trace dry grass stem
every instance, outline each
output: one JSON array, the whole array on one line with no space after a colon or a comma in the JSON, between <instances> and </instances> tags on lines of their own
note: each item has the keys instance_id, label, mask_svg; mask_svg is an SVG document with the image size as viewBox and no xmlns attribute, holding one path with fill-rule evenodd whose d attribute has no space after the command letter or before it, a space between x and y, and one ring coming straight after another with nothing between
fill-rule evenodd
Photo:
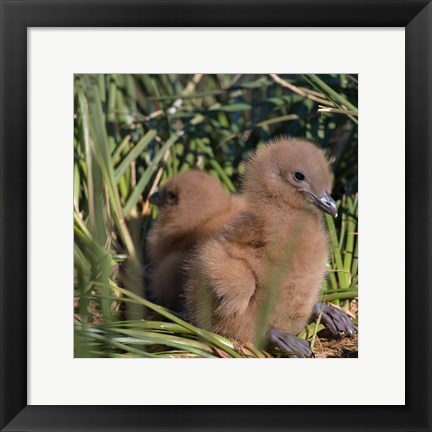
<instances>
[{"instance_id":1,"label":"dry grass stem","mask_svg":"<svg viewBox=\"0 0 432 432\"><path fill-rule=\"evenodd\" d=\"M286 81L281 78L276 74L270 74L271 78L276 82L283 87L287 88L296 93L304 97L326 106L333 107L334 105L333 103L327 100L320 97L318 97L314 95L310 92L305 91L305 89L296 86Z\"/></svg>"}]
</instances>

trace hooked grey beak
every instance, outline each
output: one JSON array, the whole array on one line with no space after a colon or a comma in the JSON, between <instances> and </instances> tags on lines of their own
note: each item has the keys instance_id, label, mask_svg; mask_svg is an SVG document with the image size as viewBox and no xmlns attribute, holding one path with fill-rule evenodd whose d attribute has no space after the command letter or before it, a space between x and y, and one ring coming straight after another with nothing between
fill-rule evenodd
<instances>
[{"instance_id":1,"label":"hooked grey beak","mask_svg":"<svg viewBox=\"0 0 432 432\"><path fill-rule=\"evenodd\" d=\"M149 202L152 204L159 206L160 204L160 196L159 192L154 192L149 198Z\"/></svg>"},{"instance_id":2,"label":"hooked grey beak","mask_svg":"<svg viewBox=\"0 0 432 432\"><path fill-rule=\"evenodd\" d=\"M325 192L321 197L319 197L310 192L306 192L312 199L314 204L320 209L336 218L338 214L337 209L336 203L329 193Z\"/></svg>"}]
</instances>

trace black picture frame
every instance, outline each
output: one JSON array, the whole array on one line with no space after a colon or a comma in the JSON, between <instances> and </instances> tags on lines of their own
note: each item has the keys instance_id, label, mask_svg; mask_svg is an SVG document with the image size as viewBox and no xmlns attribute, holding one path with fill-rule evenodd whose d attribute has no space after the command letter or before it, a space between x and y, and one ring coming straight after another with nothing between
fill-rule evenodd
<instances>
[{"instance_id":1,"label":"black picture frame","mask_svg":"<svg viewBox=\"0 0 432 432\"><path fill-rule=\"evenodd\" d=\"M140 430L147 431L212 430L280 431L284 430L431 431L431 227L431 100L432 6L429 0L233 0L229 2L209 0L115 1L99 0L87 1L1 0L1 61L0 232L0 320L1 324L0 345L0 427L1 431L80 430ZM166 27L175 26L208 27L405 27L406 47L406 288L406 404L402 406L113 406L27 406L27 72L27 28L32 27L126 27ZM382 354L392 361L391 347L384 347ZM377 328L377 332L392 331Z\"/></svg>"}]
</instances>

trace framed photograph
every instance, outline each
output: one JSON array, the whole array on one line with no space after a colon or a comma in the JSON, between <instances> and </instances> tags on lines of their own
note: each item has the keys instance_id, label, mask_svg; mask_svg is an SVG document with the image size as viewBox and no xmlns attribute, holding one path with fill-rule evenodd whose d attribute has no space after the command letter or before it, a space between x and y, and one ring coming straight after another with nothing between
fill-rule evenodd
<instances>
[{"instance_id":1,"label":"framed photograph","mask_svg":"<svg viewBox=\"0 0 432 432\"><path fill-rule=\"evenodd\" d=\"M431 41L432 7L429 1L327 2L190 2L114 1L2 2L1 65L1 370L0 430L337 430L430 430L430 298Z\"/></svg>"}]
</instances>

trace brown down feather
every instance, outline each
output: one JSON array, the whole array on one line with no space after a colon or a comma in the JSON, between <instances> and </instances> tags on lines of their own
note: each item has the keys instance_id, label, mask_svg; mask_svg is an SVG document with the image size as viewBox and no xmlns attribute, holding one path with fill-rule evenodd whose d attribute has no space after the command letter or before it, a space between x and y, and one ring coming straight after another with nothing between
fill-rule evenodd
<instances>
[{"instance_id":1,"label":"brown down feather","mask_svg":"<svg viewBox=\"0 0 432 432\"><path fill-rule=\"evenodd\" d=\"M328 239L321 210L314 205L307 191L311 191L318 196L331 192L332 180L328 163L321 150L312 143L302 139L280 138L261 149L248 161L242 187L243 209L232 222L223 226L217 233L201 243L188 261L185 295L188 316L193 323L243 343L256 340L256 335L264 333L273 327L294 335L304 328L319 297L320 288L324 278L328 256ZM302 172L306 179L299 183L294 177L295 172ZM267 314L263 314L263 308L267 307Z\"/></svg>"},{"instance_id":2,"label":"brown down feather","mask_svg":"<svg viewBox=\"0 0 432 432\"><path fill-rule=\"evenodd\" d=\"M159 191L159 213L156 221L150 231L147 242L152 269L150 277L151 283L149 291L155 302L172 310L179 311L183 308L183 295L184 275L182 269L183 263L195 246L210 236L234 215L241 210L243 200L226 192L220 183L207 173L195 169L179 174L170 179Z\"/></svg>"}]
</instances>

